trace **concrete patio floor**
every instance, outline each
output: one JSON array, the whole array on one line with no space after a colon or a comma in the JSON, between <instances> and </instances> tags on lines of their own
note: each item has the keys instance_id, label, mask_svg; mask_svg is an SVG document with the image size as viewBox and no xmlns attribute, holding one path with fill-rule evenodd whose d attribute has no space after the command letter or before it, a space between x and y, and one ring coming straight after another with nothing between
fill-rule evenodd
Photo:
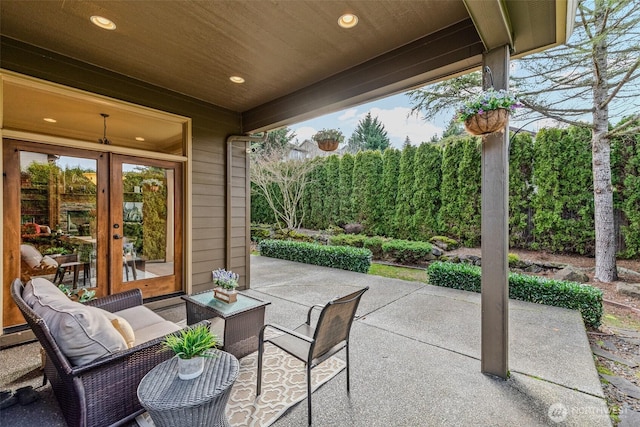
<instances>
[{"instance_id":1,"label":"concrete patio floor","mask_svg":"<svg viewBox=\"0 0 640 427\"><path fill-rule=\"evenodd\" d=\"M364 286L371 287L363 297L351 335L351 393L347 396L345 373L341 373L313 394L313 421L316 426L538 426L546 425L579 426L604 426L612 425L579 312L517 301L510 301L510 377L507 381L484 375L480 372L480 295L451 289L262 257L253 255L251 265L252 289L245 293L271 302L266 311L266 321L293 328L303 322L309 307ZM14 389L24 384L40 385L38 344L30 344L0 351L0 387ZM49 385L41 389L42 400L28 406L14 406L0 412L0 426L65 426ZM300 404L293 407L273 425L278 427L307 425L306 405ZM173 321L184 315L184 306L159 312Z\"/></svg>"}]
</instances>

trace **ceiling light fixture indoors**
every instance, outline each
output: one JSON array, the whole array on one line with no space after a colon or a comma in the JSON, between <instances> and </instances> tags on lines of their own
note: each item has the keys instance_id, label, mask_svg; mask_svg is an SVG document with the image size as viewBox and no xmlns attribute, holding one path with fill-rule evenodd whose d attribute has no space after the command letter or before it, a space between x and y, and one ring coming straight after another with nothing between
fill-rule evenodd
<instances>
[{"instance_id":1,"label":"ceiling light fixture indoors","mask_svg":"<svg viewBox=\"0 0 640 427\"><path fill-rule=\"evenodd\" d=\"M107 125L106 124L106 119L110 116L107 114L103 113L99 114L103 117L104 123L104 131L103 138L98 139L99 144L103 144L107 145L111 144L111 141L107 139L106 134Z\"/></svg>"},{"instance_id":2,"label":"ceiling light fixture indoors","mask_svg":"<svg viewBox=\"0 0 640 427\"><path fill-rule=\"evenodd\" d=\"M116 24L112 21L110 19L100 16L95 15L90 17L90 21L95 25L103 29L110 30L115 30L116 28Z\"/></svg>"},{"instance_id":3,"label":"ceiling light fixture indoors","mask_svg":"<svg viewBox=\"0 0 640 427\"><path fill-rule=\"evenodd\" d=\"M145 138L139 136L134 138L136 139L134 140L142 142L145 141Z\"/></svg>"},{"instance_id":4,"label":"ceiling light fixture indoors","mask_svg":"<svg viewBox=\"0 0 640 427\"><path fill-rule=\"evenodd\" d=\"M53 118L46 117L46 118L42 119L45 121L49 123L57 123L57 120Z\"/></svg>"},{"instance_id":5,"label":"ceiling light fixture indoors","mask_svg":"<svg viewBox=\"0 0 640 427\"><path fill-rule=\"evenodd\" d=\"M233 82L239 84L241 84L245 82L245 79L239 76L231 76L229 79Z\"/></svg>"},{"instance_id":6,"label":"ceiling light fixture indoors","mask_svg":"<svg viewBox=\"0 0 640 427\"><path fill-rule=\"evenodd\" d=\"M358 23L358 17L355 15L350 13L346 13L341 16L338 20L338 25L343 28L349 29L355 27Z\"/></svg>"}]
</instances>

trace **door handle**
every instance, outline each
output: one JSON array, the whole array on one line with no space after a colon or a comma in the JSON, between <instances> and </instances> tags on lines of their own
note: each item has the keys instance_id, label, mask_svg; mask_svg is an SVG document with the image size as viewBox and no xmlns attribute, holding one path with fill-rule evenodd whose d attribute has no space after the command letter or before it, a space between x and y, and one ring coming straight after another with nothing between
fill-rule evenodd
<instances>
[{"instance_id":1,"label":"door handle","mask_svg":"<svg viewBox=\"0 0 640 427\"><path fill-rule=\"evenodd\" d=\"M118 234L114 234L113 237L116 240L118 240L122 238L122 236Z\"/></svg>"}]
</instances>

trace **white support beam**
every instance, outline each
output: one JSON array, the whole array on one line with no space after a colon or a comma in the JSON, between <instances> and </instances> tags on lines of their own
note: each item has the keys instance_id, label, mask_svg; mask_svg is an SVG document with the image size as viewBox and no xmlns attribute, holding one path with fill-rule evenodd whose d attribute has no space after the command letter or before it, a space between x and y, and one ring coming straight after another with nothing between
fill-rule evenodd
<instances>
[{"instance_id":1,"label":"white support beam","mask_svg":"<svg viewBox=\"0 0 640 427\"><path fill-rule=\"evenodd\" d=\"M482 149L481 237L482 253L481 305L482 309L481 323L481 369L483 373L497 376L506 379L508 375L509 326L508 297L508 217L509 159L508 122L504 131L483 136ZM483 89L493 86L496 90L508 88L510 52L508 44L483 54Z\"/></svg>"}]
</instances>

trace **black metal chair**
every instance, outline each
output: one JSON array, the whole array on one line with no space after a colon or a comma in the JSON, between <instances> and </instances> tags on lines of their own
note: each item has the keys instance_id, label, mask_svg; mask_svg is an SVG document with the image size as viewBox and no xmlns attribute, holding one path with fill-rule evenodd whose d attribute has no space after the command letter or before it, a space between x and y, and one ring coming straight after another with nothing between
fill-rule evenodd
<instances>
[{"instance_id":1,"label":"black metal chair","mask_svg":"<svg viewBox=\"0 0 640 427\"><path fill-rule=\"evenodd\" d=\"M346 348L346 360L347 392L350 392L349 359L349 334L361 296L370 288L366 287L353 293L331 301L325 305L314 305L309 309L306 323L293 330L274 324L267 324L261 328L259 339L257 385L257 395L261 395L262 369L264 346L265 341L271 343L305 363L307 372L307 390L308 424L312 424L311 389L311 369L318 365L341 350ZM265 328L272 328L285 333L275 337L265 339ZM322 310L314 328L311 324L312 311L317 308Z\"/></svg>"}]
</instances>

